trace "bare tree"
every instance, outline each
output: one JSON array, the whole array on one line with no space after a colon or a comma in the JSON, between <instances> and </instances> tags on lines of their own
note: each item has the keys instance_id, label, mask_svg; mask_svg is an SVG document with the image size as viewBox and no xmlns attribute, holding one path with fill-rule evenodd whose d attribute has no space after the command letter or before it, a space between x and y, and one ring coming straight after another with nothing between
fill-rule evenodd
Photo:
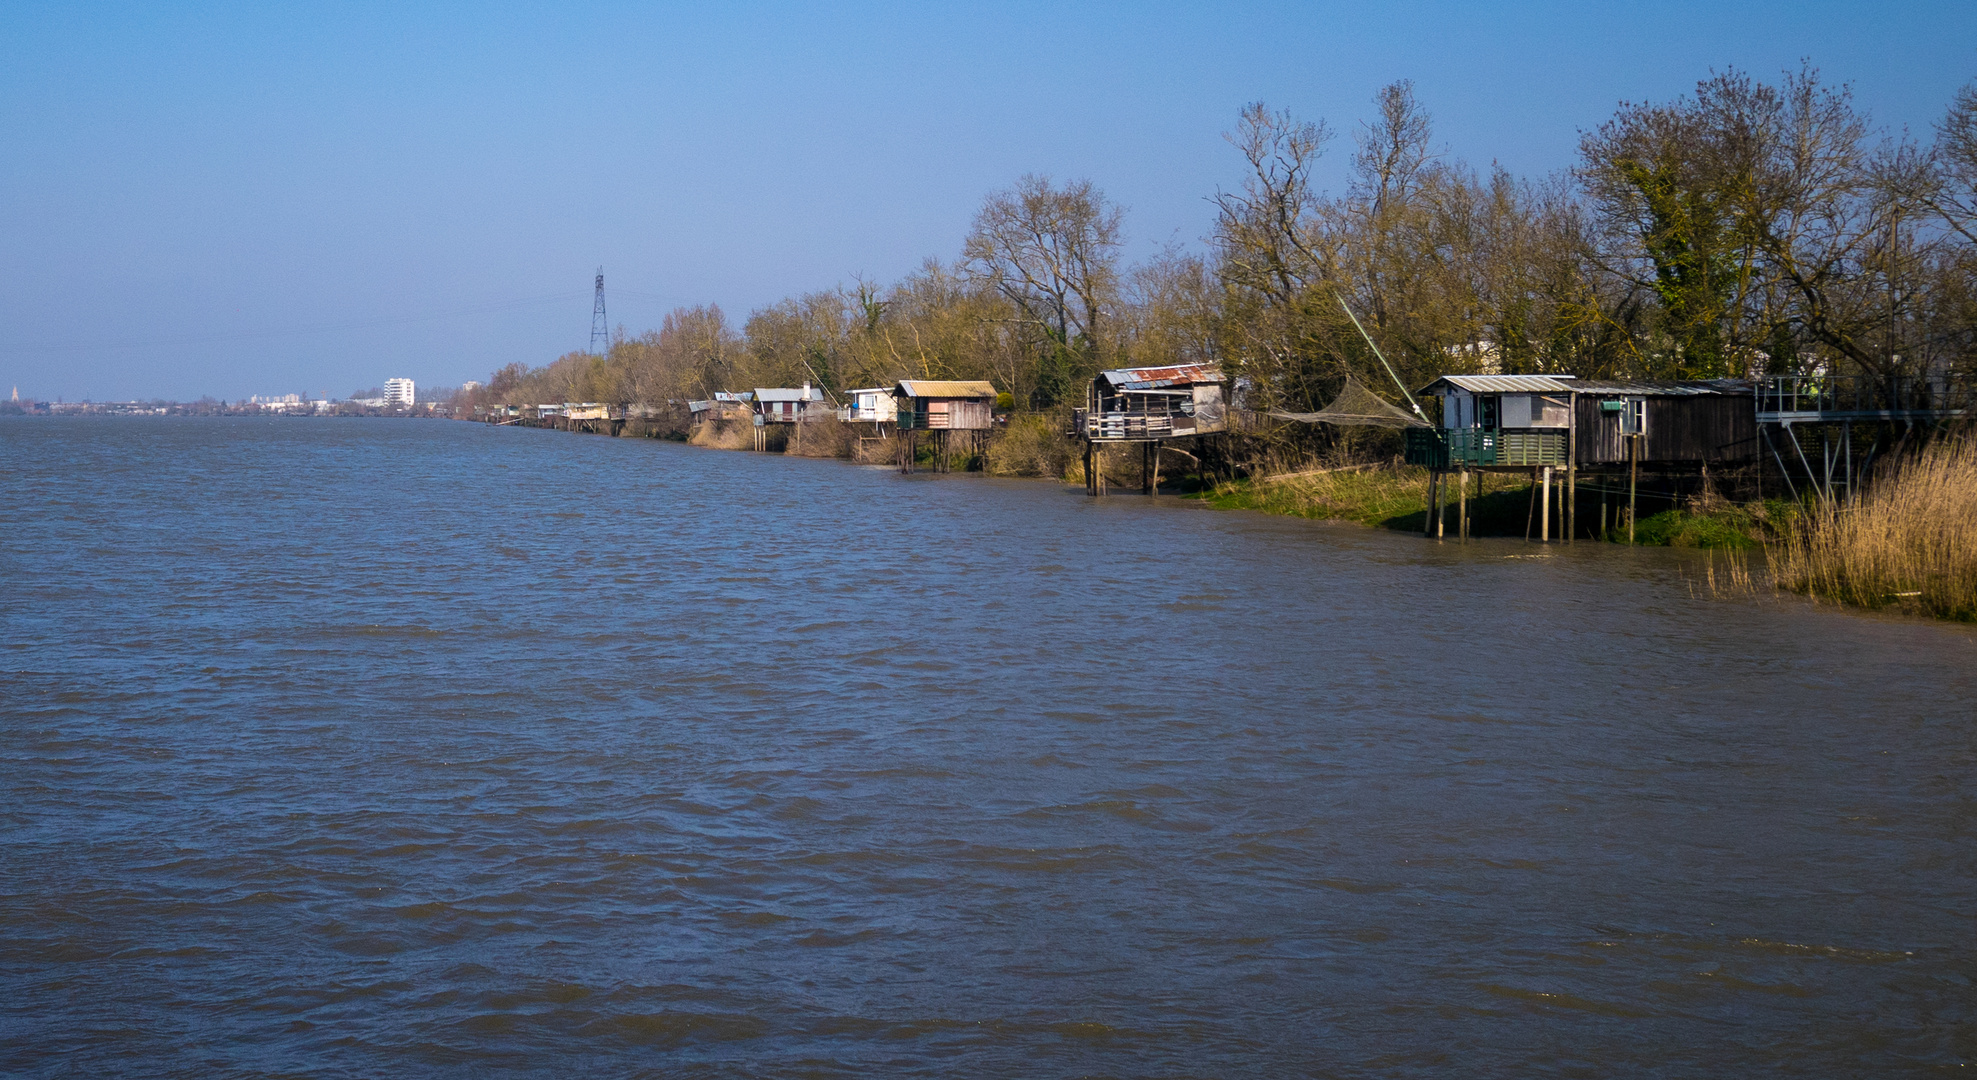
<instances>
[{"instance_id":1,"label":"bare tree","mask_svg":"<svg viewBox=\"0 0 1977 1080\"><path fill-rule=\"evenodd\" d=\"M1105 311L1117 293L1123 214L1088 180L1071 181L1058 188L1047 178L1029 174L1013 188L987 196L963 248L967 271L1006 297L1028 319L1049 332L1058 369L1039 379L1039 392L1052 401L1062 396L1074 376L1102 366L1105 349Z\"/></svg>"},{"instance_id":2,"label":"bare tree","mask_svg":"<svg viewBox=\"0 0 1977 1080\"><path fill-rule=\"evenodd\" d=\"M1937 125L1937 137L1931 162L1935 182L1923 193L1926 204L1967 244L1977 245L1977 81L1965 85L1956 92L1943 118Z\"/></svg>"}]
</instances>

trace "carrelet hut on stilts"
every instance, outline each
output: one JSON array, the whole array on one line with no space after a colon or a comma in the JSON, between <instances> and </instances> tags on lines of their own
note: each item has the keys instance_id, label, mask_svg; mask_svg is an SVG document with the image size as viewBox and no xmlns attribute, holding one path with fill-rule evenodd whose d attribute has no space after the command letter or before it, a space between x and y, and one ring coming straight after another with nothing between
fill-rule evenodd
<instances>
[{"instance_id":1,"label":"carrelet hut on stilts","mask_svg":"<svg viewBox=\"0 0 1977 1080\"><path fill-rule=\"evenodd\" d=\"M1143 488L1148 495L1157 488L1161 449L1170 441L1186 439L1199 439L1228 430L1227 379L1217 364L1198 364L1102 370L1089 385L1084 409L1074 410L1073 427L1083 437L1088 495L1105 494L1104 465L1105 447L1117 443L1135 443L1141 445Z\"/></svg>"},{"instance_id":2,"label":"carrelet hut on stilts","mask_svg":"<svg viewBox=\"0 0 1977 1080\"><path fill-rule=\"evenodd\" d=\"M1467 537L1467 476L1469 472L1530 472L1536 495L1536 534L1539 541L1577 536L1578 484L1588 470L1600 478L1600 536L1607 528L1608 496L1625 495L1624 512L1613 520L1631 533L1640 475L1644 467L1663 477L1681 473L1700 474L1711 466L1747 463L1757 457L1759 445L1753 383L1740 380L1634 381L1582 380L1568 375L1444 375L1418 392L1439 402L1440 424L1408 431L1406 461L1431 470L1427 532L1446 535L1446 479L1453 474L1457 480L1455 533Z\"/></svg>"},{"instance_id":3,"label":"carrelet hut on stilts","mask_svg":"<svg viewBox=\"0 0 1977 1080\"><path fill-rule=\"evenodd\" d=\"M906 473L914 470L920 433L928 431L933 448L933 472L949 472L952 454L960 449L976 455L983 451L987 433L991 427L997 394L992 384L984 380L900 380L893 389L896 429L899 436L900 468Z\"/></svg>"}]
</instances>

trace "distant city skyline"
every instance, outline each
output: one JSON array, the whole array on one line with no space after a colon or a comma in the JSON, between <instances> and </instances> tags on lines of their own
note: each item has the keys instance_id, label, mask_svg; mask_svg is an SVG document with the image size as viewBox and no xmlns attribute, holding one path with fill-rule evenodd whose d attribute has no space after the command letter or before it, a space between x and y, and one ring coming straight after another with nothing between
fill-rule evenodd
<instances>
[{"instance_id":1,"label":"distant city skyline","mask_svg":"<svg viewBox=\"0 0 1977 1080\"><path fill-rule=\"evenodd\" d=\"M785 297L862 280L888 285L929 257L952 261L981 198L1029 173L1089 178L1125 208L1130 258L1201 242L1214 223L1208 196L1241 183L1240 160L1220 136L1255 99L1331 125L1337 134L1320 179L1334 191L1373 92L1392 79L1413 78L1449 156L1535 178L1573 165L1579 131L1598 126L1622 100L1670 100L1731 65L1768 80L1805 59L1854 91L1879 126L1924 140L1954 89L1977 75L1977 7L1965 4L1667 4L1648 9L1556 4L1493 6L1423 3L1396 7L1334 4L1006 6L976 13L876 5L828 12L777 3L742 9L585 5L530 12L450 5L376 6L306 14L249 6L185 9L114 5L10 11L0 36L0 135L10 149L0 199L10 257L0 263L0 377L35 399L242 398L284 387L374 386L383 370L450 387L516 361L537 366L589 342L592 274L602 262L614 324L638 334L679 304L719 303L734 320Z\"/></svg>"}]
</instances>

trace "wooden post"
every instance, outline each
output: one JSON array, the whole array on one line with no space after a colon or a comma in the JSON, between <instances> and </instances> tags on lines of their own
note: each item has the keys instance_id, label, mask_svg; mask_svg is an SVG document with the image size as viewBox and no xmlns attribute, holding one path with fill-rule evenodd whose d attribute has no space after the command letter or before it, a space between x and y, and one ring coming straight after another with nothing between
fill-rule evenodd
<instances>
[{"instance_id":1,"label":"wooden post","mask_svg":"<svg viewBox=\"0 0 1977 1080\"><path fill-rule=\"evenodd\" d=\"M1096 496L1098 492L1094 469L1094 444L1088 437L1085 442L1084 455L1084 465L1086 476L1088 496Z\"/></svg>"},{"instance_id":2,"label":"wooden post","mask_svg":"<svg viewBox=\"0 0 1977 1080\"><path fill-rule=\"evenodd\" d=\"M1464 469L1458 475L1458 541L1466 542L1469 535L1468 517L1466 507L1467 484L1468 470Z\"/></svg>"},{"instance_id":3,"label":"wooden post","mask_svg":"<svg viewBox=\"0 0 1977 1080\"><path fill-rule=\"evenodd\" d=\"M1640 450L1640 434L1635 432L1630 441L1630 470L1629 499L1627 513L1628 544L1632 546L1635 542L1638 470Z\"/></svg>"},{"instance_id":4,"label":"wooden post","mask_svg":"<svg viewBox=\"0 0 1977 1080\"><path fill-rule=\"evenodd\" d=\"M1576 534L1576 446L1577 424L1577 392L1569 394L1568 421L1567 468L1564 497L1565 507L1561 516L1561 524L1566 544L1572 543Z\"/></svg>"},{"instance_id":5,"label":"wooden post","mask_svg":"<svg viewBox=\"0 0 1977 1080\"><path fill-rule=\"evenodd\" d=\"M1424 501L1424 525L1423 538L1433 536L1433 521L1434 493L1439 471L1430 469Z\"/></svg>"},{"instance_id":6,"label":"wooden post","mask_svg":"<svg viewBox=\"0 0 1977 1080\"><path fill-rule=\"evenodd\" d=\"M1146 442L1142 444L1142 476L1143 494L1149 496L1155 494L1155 469L1156 443Z\"/></svg>"},{"instance_id":7,"label":"wooden post","mask_svg":"<svg viewBox=\"0 0 1977 1080\"><path fill-rule=\"evenodd\" d=\"M1551 516L1552 466L1543 466L1542 471L1542 507L1540 515L1540 543L1549 543L1549 528Z\"/></svg>"},{"instance_id":8,"label":"wooden post","mask_svg":"<svg viewBox=\"0 0 1977 1080\"><path fill-rule=\"evenodd\" d=\"M1435 481L1435 540L1439 540L1448 534L1447 525L1449 521L1449 475L1444 470L1439 481Z\"/></svg>"}]
</instances>

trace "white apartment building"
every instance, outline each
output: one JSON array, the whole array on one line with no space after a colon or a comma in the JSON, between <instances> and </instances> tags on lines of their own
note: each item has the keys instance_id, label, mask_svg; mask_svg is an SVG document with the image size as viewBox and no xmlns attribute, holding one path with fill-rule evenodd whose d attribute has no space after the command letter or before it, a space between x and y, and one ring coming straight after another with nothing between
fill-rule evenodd
<instances>
[{"instance_id":1,"label":"white apartment building","mask_svg":"<svg viewBox=\"0 0 1977 1080\"><path fill-rule=\"evenodd\" d=\"M411 409L415 402L415 384L411 378L388 378L384 385L384 401L387 406L400 406Z\"/></svg>"}]
</instances>

